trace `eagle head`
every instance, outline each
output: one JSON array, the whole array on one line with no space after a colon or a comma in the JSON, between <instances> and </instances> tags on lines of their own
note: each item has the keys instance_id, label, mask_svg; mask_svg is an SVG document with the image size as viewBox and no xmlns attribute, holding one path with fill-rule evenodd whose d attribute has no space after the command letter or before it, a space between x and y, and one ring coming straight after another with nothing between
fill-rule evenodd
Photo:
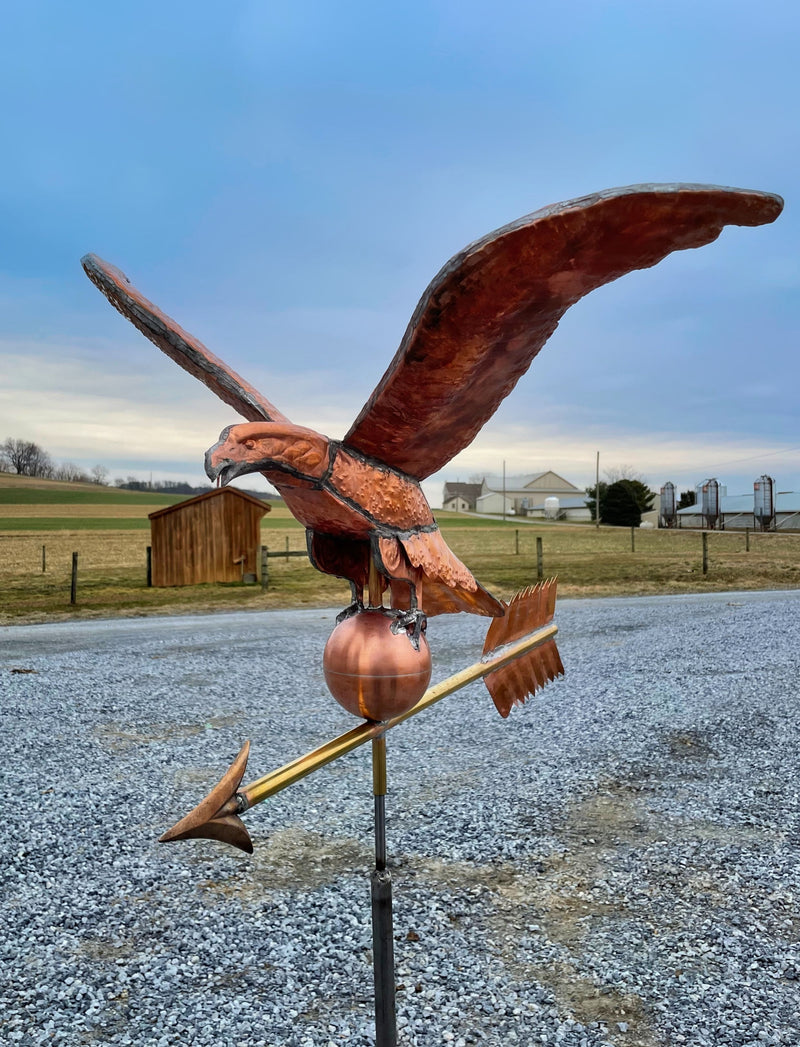
<instances>
[{"instance_id":1,"label":"eagle head","mask_svg":"<svg viewBox=\"0 0 800 1047\"><path fill-rule=\"evenodd\" d=\"M329 461L329 440L315 431L283 422L264 422L233 424L222 431L219 441L205 453L206 474L213 480L219 479L224 486L234 477L253 472L277 473L290 482L292 477L302 480L317 480L323 476Z\"/></svg>"}]
</instances>

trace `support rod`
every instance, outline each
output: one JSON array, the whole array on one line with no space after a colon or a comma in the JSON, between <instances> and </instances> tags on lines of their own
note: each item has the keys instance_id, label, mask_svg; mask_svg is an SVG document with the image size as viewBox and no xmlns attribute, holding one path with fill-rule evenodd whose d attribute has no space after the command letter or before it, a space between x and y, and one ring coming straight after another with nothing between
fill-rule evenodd
<instances>
[{"instance_id":1,"label":"support rod","mask_svg":"<svg viewBox=\"0 0 800 1047\"><path fill-rule=\"evenodd\" d=\"M373 767L373 788L375 811L375 868L371 878L372 923L373 935L373 963L375 998L376 1047L397 1047L395 984L393 944L392 882L390 870L386 867L385 797L386 793L386 737L382 735L372 741Z\"/></svg>"},{"instance_id":2,"label":"support rod","mask_svg":"<svg viewBox=\"0 0 800 1047\"><path fill-rule=\"evenodd\" d=\"M373 790L375 814L375 841L376 869L380 871L386 868L385 810L386 782L386 745L385 734L372 740L373 780Z\"/></svg>"}]
</instances>

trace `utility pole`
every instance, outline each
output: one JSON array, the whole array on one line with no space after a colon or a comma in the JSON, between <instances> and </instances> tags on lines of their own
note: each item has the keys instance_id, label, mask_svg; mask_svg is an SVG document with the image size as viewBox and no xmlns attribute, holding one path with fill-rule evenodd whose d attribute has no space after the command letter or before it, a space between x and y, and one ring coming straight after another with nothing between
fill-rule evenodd
<instances>
[{"instance_id":1,"label":"utility pole","mask_svg":"<svg viewBox=\"0 0 800 1047\"><path fill-rule=\"evenodd\" d=\"M596 451L596 475L595 498L596 505L595 506L595 521L596 529L599 529L600 522L599 489L599 468L600 452Z\"/></svg>"},{"instance_id":2,"label":"utility pole","mask_svg":"<svg viewBox=\"0 0 800 1047\"><path fill-rule=\"evenodd\" d=\"M503 496L503 506L502 517L505 522L506 516L506 462L507 461L503 460L503 488L502 492Z\"/></svg>"}]
</instances>

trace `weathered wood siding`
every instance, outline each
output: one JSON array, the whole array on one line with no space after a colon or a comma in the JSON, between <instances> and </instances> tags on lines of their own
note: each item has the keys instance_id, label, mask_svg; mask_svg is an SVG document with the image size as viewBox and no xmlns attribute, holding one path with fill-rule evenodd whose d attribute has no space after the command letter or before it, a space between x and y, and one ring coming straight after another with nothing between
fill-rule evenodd
<instances>
[{"instance_id":1,"label":"weathered wood siding","mask_svg":"<svg viewBox=\"0 0 800 1047\"><path fill-rule=\"evenodd\" d=\"M240 582L244 573L259 575L260 523L269 506L233 488L225 487L150 514L152 555L152 586L179 586L210 582ZM244 555L244 563L236 562Z\"/></svg>"}]
</instances>

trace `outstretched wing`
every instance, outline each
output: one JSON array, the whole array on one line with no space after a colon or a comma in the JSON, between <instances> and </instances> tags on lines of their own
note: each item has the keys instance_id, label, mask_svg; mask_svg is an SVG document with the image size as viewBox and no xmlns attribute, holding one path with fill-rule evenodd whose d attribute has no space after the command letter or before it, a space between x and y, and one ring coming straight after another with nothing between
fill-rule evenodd
<instances>
[{"instance_id":1,"label":"outstretched wing","mask_svg":"<svg viewBox=\"0 0 800 1047\"><path fill-rule=\"evenodd\" d=\"M235 409L249 421L290 421L260 393L213 354L197 339L183 330L178 324L137 291L121 271L93 254L88 254L80 260L86 274L108 299L112 305L160 349L183 368L201 381L226 403Z\"/></svg>"},{"instance_id":2,"label":"outstretched wing","mask_svg":"<svg viewBox=\"0 0 800 1047\"><path fill-rule=\"evenodd\" d=\"M419 480L439 470L471 441L523 375L568 308L589 292L635 269L652 267L672 251L702 246L715 240L726 224L754 226L774 221L784 202L774 194L704 185L668 184L618 188L544 208L480 239L452 258L435 277L418 304L396 356L343 442L349 447L379 459Z\"/></svg>"}]
</instances>

